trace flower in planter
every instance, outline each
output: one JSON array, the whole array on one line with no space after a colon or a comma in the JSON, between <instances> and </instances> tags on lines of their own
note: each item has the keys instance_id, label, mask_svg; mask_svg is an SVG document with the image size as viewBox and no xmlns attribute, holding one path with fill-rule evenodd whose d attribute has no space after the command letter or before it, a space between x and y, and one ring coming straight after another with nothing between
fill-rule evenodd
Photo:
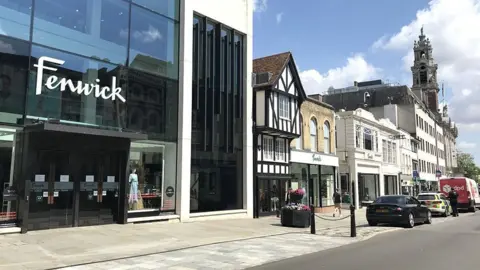
<instances>
[{"instance_id":1,"label":"flower in planter","mask_svg":"<svg viewBox=\"0 0 480 270\"><path fill-rule=\"evenodd\" d=\"M306 205L302 204L292 203L284 206L283 209L293 210L304 211L310 211L310 207Z\"/></svg>"}]
</instances>

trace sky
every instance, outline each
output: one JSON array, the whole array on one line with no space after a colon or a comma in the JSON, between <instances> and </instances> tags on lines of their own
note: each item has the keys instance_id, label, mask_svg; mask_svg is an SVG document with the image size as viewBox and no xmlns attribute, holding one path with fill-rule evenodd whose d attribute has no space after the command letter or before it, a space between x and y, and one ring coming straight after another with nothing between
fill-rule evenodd
<instances>
[{"instance_id":1,"label":"sky","mask_svg":"<svg viewBox=\"0 0 480 270\"><path fill-rule=\"evenodd\" d=\"M417 40L422 26L433 47L433 56L438 66L438 83L444 85L446 98L439 97L439 101L448 104L449 115L459 128L457 147L459 151L471 153L480 166L480 105L480 5L480 0L403 0L399 1L367 0L254 0L254 58L265 56L287 51L292 52L307 94L323 93L331 86L338 88L350 86L356 81L375 79L411 86L412 80L410 68L413 63L413 41Z\"/></svg>"}]
</instances>

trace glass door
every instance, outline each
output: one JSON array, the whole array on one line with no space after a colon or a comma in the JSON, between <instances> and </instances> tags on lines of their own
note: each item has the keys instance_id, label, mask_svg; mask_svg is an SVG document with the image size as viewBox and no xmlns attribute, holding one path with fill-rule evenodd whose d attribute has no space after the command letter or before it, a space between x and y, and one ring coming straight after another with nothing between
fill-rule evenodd
<instances>
[{"instance_id":1,"label":"glass door","mask_svg":"<svg viewBox=\"0 0 480 270\"><path fill-rule=\"evenodd\" d=\"M110 224L115 223L118 219L118 207L119 185L120 170L122 169L120 160L124 155L120 152L111 152L103 155L100 165L100 178L98 190L99 212L99 224Z\"/></svg>"},{"instance_id":2,"label":"glass door","mask_svg":"<svg viewBox=\"0 0 480 270\"><path fill-rule=\"evenodd\" d=\"M79 160L77 164L79 168L75 181L79 181L78 202L78 226L85 226L98 225L99 223L100 205L102 193L99 194L99 181L102 181L101 177L102 177L100 162L101 158L97 153L85 153L82 155L79 154Z\"/></svg>"},{"instance_id":3,"label":"glass door","mask_svg":"<svg viewBox=\"0 0 480 270\"><path fill-rule=\"evenodd\" d=\"M34 171L31 183L31 191L29 203L29 209L28 228L34 230L55 228L64 227L69 227L73 226L73 185L70 181L68 173L69 165L69 156L67 152L55 151L40 151L38 158L38 164Z\"/></svg>"}]
</instances>

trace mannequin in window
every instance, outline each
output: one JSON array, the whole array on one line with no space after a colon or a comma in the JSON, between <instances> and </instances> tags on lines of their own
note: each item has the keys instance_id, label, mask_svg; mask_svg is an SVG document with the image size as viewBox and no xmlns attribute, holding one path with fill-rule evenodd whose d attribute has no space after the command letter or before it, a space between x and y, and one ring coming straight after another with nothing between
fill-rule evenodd
<instances>
[{"instance_id":1,"label":"mannequin in window","mask_svg":"<svg viewBox=\"0 0 480 270\"><path fill-rule=\"evenodd\" d=\"M138 176L136 172L136 169L133 169L129 176L130 190L130 196L129 201L130 203L134 203L138 202Z\"/></svg>"}]
</instances>

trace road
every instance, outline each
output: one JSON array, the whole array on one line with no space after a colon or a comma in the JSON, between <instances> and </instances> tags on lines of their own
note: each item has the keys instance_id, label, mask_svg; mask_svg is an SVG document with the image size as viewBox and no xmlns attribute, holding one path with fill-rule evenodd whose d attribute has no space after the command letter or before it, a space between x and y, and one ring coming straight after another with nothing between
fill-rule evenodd
<instances>
[{"instance_id":1,"label":"road","mask_svg":"<svg viewBox=\"0 0 480 270\"><path fill-rule=\"evenodd\" d=\"M459 217L439 224L427 225L421 225L409 230L402 230L376 236L368 240L337 248L276 262L253 268L250 270L317 270L321 269L334 270L353 270L362 269L377 270L432 269L436 270L467 269L478 269L480 264L480 211L475 214L464 214Z\"/></svg>"}]
</instances>

